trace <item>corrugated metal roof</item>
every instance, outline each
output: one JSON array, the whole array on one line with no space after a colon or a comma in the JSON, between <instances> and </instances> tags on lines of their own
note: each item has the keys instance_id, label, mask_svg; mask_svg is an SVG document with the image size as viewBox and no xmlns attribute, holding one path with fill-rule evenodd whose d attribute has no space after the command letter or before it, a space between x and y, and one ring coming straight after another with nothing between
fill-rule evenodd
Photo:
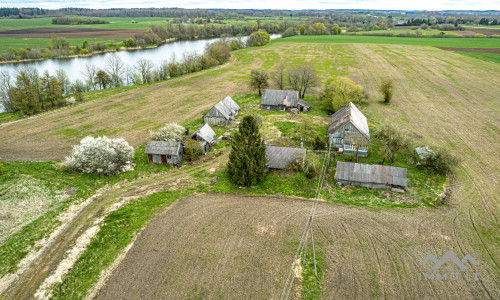
<instances>
[{"instance_id":1,"label":"corrugated metal roof","mask_svg":"<svg viewBox=\"0 0 500 300\"><path fill-rule=\"evenodd\" d=\"M267 105L274 106L283 105L285 98L290 103L290 107L297 107L298 102L299 98L299 94L297 91L285 90L277 90L265 89L262 96L261 103L263 105Z\"/></svg>"},{"instance_id":2,"label":"corrugated metal roof","mask_svg":"<svg viewBox=\"0 0 500 300\"><path fill-rule=\"evenodd\" d=\"M197 136L201 138L206 141L206 142L211 143L214 141L215 137L216 134L208 124L204 124L197 132Z\"/></svg>"},{"instance_id":3,"label":"corrugated metal roof","mask_svg":"<svg viewBox=\"0 0 500 300\"><path fill-rule=\"evenodd\" d=\"M175 142L153 141L149 141L147 144L145 152L147 154L153 154L170 155L174 155L172 156L178 155L180 151L181 143L179 142Z\"/></svg>"},{"instance_id":4,"label":"corrugated metal roof","mask_svg":"<svg viewBox=\"0 0 500 300\"><path fill-rule=\"evenodd\" d=\"M405 187L407 186L407 169L403 168L390 166L354 163L349 162L337 161L336 170L336 176L337 180L341 180L355 182L394 185Z\"/></svg>"},{"instance_id":5,"label":"corrugated metal roof","mask_svg":"<svg viewBox=\"0 0 500 300\"><path fill-rule=\"evenodd\" d=\"M369 130L366 118L352 102L350 102L340 109L331 116L330 124L328 130L328 136L336 132L340 128L349 122L351 122L369 141L370 137Z\"/></svg>"},{"instance_id":6,"label":"corrugated metal roof","mask_svg":"<svg viewBox=\"0 0 500 300\"><path fill-rule=\"evenodd\" d=\"M300 99L299 98L298 105L299 105L309 108L311 107L311 104L308 102L304 100Z\"/></svg>"},{"instance_id":7,"label":"corrugated metal roof","mask_svg":"<svg viewBox=\"0 0 500 300\"><path fill-rule=\"evenodd\" d=\"M306 153L306 149L302 148L287 147L268 145L266 145L266 156L269 161L269 168L276 169L286 169L289 165L291 163L297 160L304 160Z\"/></svg>"},{"instance_id":8,"label":"corrugated metal roof","mask_svg":"<svg viewBox=\"0 0 500 300\"><path fill-rule=\"evenodd\" d=\"M240 109L240 108L236 102L229 96L226 96L225 98L220 101L221 102L227 107L228 107L230 111L231 111L233 115L236 115Z\"/></svg>"}]
</instances>

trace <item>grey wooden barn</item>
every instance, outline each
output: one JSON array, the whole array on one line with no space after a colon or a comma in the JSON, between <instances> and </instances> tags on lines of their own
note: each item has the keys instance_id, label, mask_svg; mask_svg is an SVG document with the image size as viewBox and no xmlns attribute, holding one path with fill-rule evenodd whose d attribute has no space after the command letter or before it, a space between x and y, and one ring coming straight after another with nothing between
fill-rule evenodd
<instances>
[{"instance_id":1,"label":"grey wooden barn","mask_svg":"<svg viewBox=\"0 0 500 300\"><path fill-rule=\"evenodd\" d=\"M182 161L183 153L183 148L181 143L179 142L152 141L149 141L146 147L145 154L147 154L148 160L149 163L162 164L178 164Z\"/></svg>"},{"instance_id":2,"label":"grey wooden barn","mask_svg":"<svg viewBox=\"0 0 500 300\"><path fill-rule=\"evenodd\" d=\"M235 118L241 108L234 101L231 97L227 96L216 104L204 115L204 122L210 125L226 126L229 122Z\"/></svg>"},{"instance_id":3,"label":"grey wooden barn","mask_svg":"<svg viewBox=\"0 0 500 300\"><path fill-rule=\"evenodd\" d=\"M268 169L288 169L291 163L298 161L302 163L304 162L306 155L306 149L302 148L289 147L266 145L266 156L268 160Z\"/></svg>"},{"instance_id":4,"label":"grey wooden barn","mask_svg":"<svg viewBox=\"0 0 500 300\"><path fill-rule=\"evenodd\" d=\"M367 156L368 152L368 147L370 140L370 136L367 119L352 102L350 102L332 115L330 121L327 135L330 148L337 148L345 154L352 154L360 156ZM362 144L358 148L356 145Z\"/></svg>"},{"instance_id":5,"label":"grey wooden barn","mask_svg":"<svg viewBox=\"0 0 500 300\"><path fill-rule=\"evenodd\" d=\"M201 128L191 134L188 135L183 141L183 146L188 140L193 139L197 140L201 145L202 147L202 153L205 153L212 146L215 141L215 138L216 134L208 124L204 124Z\"/></svg>"},{"instance_id":6,"label":"grey wooden barn","mask_svg":"<svg viewBox=\"0 0 500 300\"><path fill-rule=\"evenodd\" d=\"M336 168L336 173L335 177L337 182L345 185L360 186L375 188L407 188L407 169L403 168L390 166L355 163L349 162L337 161Z\"/></svg>"},{"instance_id":7,"label":"grey wooden barn","mask_svg":"<svg viewBox=\"0 0 500 300\"><path fill-rule=\"evenodd\" d=\"M288 110L292 108L298 108L299 101L300 99L298 91L283 90L279 90L265 89L262 96L261 101L261 105L262 109L271 110L279 110L283 111Z\"/></svg>"}]
</instances>

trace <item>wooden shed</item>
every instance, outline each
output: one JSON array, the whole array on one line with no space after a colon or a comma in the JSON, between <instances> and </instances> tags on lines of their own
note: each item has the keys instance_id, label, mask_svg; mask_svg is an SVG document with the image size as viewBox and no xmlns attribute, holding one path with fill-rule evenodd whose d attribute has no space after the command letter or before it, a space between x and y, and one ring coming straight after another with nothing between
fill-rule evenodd
<instances>
[{"instance_id":1,"label":"wooden shed","mask_svg":"<svg viewBox=\"0 0 500 300\"><path fill-rule=\"evenodd\" d=\"M352 102L350 102L332 115L331 117L327 135L330 148L337 148L345 154L352 154L362 156L367 156L368 152L367 144L368 145L370 141L370 135L367 120L366 118ZM354 144L357 139L357 144L364 144L365 146L358 147ZM364 141L359 141L361 139Z\"/></svg>"},{"instance_id":2,"label":"wooden shed","mask_svg":"<svg viewBox=\"0 0 500 300\"><path fill-rule=\"evenodd\" d=\"M183 146L188 140L193 139L197 140L201 145L202 147L202 153L205 153L212 145L215 141L215 137L216 135L212 128L207 124L204 124L201 128L191 134L188 135L183 141Z\"/></svg>"},{"instance_id":3,"label":"wooden shed","mask_svg":"<svg viewBox=\"0 0 500 300\"><path fill-rule=\"evenodd\" d=\"M336 173L335 177L337 182L344 185L361 186L373 188L407 188L407 169L403 168L390 166L355 163L349 162L337 161L336 168Z\"/></svg>"},{"instance_id":4,"label":"wooden shed","mask_svg":"<svg viewBox=\"0 0 500 300\"><path fill-rule=\"evenodd\" d=\"M234 101L231 97L227 96L216 104L204 115L204 122L210 125L226 126L229 122L235 118L241 108Z\"/></svg>"},{"instance_id":5,"label":"wooden shed","mask_svg":"<svg viewBox=\"0 0 500 300\"><path fill-rule=\"evenodd\" d=\"M298 91L284 90L279 90L265 89L262 96L261 101L261 105L262 109L271 110L279 110L283 111L288 110L294 108L298 108L298 104L300 99Z\"/></svg>"},{"instance_id":6,"label":"wooden shed","mask_svg":"<svg viewBox=\"0 0 500 300\"><path fill-rule=\"evenodd\" d=\"M266 156L268 160L268 165L269 169L288 169L291 163L298 161L302 163L304 162L306 155L306 149L302 148L289 147L266 145Z\"/></svg>"},{"instance_id":7,"label":"wooden shed","mask_svg":"<svg viewBox=\"0 0 500 300\"><path fill-rule=\"evenodd\" d=\"M147 154L148 160L149 163L162 164L178 164L182 161L183 153L183 148L181 142L175 142L153 141L149 141L146 147L145 154Z\"/></svg>"}]
</instances>

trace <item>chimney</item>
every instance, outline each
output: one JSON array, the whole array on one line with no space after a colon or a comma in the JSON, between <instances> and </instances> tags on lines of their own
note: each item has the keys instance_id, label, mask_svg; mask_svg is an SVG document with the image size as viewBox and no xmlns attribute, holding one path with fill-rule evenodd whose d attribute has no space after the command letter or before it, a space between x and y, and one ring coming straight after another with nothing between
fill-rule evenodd
<instances>
[{"instance_id":1,"label":"chimney","mask_svg":"<svg viewBox=\"0 0 500 300\"><path fill-rule=\"evenodd\" d=\"M185 134L188 135L189 135L189 127L185 127Z\"/></svg>"}]
</instances>

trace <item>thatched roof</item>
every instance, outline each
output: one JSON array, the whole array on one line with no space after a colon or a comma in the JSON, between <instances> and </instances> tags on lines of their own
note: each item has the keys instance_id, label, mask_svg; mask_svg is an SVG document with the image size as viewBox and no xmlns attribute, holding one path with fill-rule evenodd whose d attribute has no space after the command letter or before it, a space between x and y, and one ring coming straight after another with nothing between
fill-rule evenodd
<instances>
[{"instance_id":1,"label":"thatched roof","mask_svg":"<svg viewBox=\"0 0 500 300\"><path fill-rule=\"evenodd\" d=\"M261 101L261 105L265 105L274 106L283 105L291 107L297 107L299 99L299 94L297 91L283 90L278 90L264 89ZM288 105L284 104L285 99L287 101Z\"/></svg>"},{"instance_id":2,"label":"thatched roof","mask_svg":"<svg viewBox=\"0 0 500 300\"><path fill-rule=\"evenodd\" d=\"M270 169L287 169L290 163L294 162L298 160L304 160L306 153L306 149L302 148L287 147L268 145L266 145L266 156L269 161L268 165Z\"/></svg>"},{"instance_id":3,"label":"thatched roof","mask_svg":"<svg viewBox=\"0 0 500 300\"><path fill-rule=\"evenodd\" d=\"M406 168L395 167L391 166L354 163L349 162L337 161L336 170L336 180L342 181L357 182L363 184L382 184L391 186L394 185L403 187L407 187L407 172Z\"/></svg>"},{"instance_id":4,"label":"thatched roof","mask_svg":"<svg viewBox=\"0 0 500 300\"><path fill-rule=\"evenodd\" d=\"M331 116L330 123L328 130L328 136L336 132L340 128L349 122L351 122L358 130L362 134L369 140L370 138L369 130L366 118L352 102L349 103L336 112Z\"/></svg>"},{"instance_id":5,"label":"thatched roof","mask_svg":"<svg viewBox=\"0 0 500 300\"><path fill-rule=\"evenodd\" d=\"M147 144L145 152L147 154L171 155L175 156L179 154L181 146L181 142L175 142L155 141L149 141Z\"/></svg>"}]
</instances>

